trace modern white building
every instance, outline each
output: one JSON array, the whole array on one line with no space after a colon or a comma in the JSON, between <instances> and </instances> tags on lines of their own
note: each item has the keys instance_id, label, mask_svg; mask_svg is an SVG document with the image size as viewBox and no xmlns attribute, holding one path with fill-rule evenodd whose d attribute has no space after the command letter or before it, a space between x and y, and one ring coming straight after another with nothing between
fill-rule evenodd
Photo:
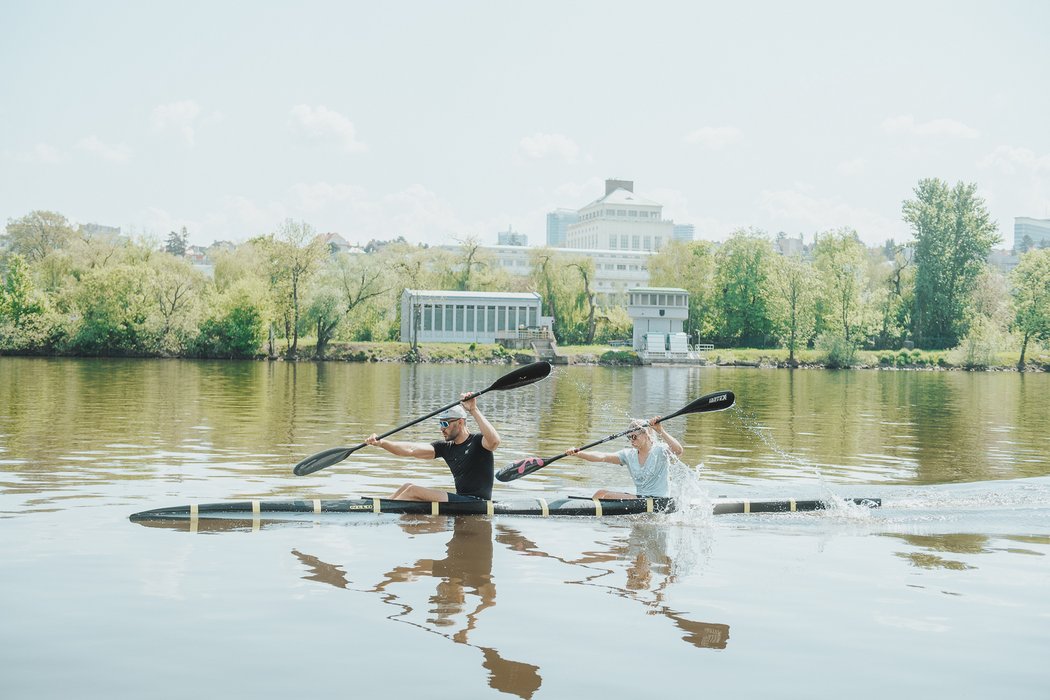
<instances>
[{"instance_id":1,"label":"modern white building","mask_svg":"<svg viewBox=\"0 0 1050 700\"><path fill-rule=\"evenodd\" d=\"M512 293L405 289L401 302L401 341L412 343L452 342L463 343L495 343L498 339L531 336L551 337L552 318L542 316L541 299L538 293Z\"/></svg>"},{"instance_id":2,"label":"modern white building","mask_svg":"<svg viewBox=\"0 0 1050 700\"><path fill-rule=\"evenodd\" d=\"M606 180L606 195L578 210L578 221L568 226L565 248L644 251L657 251L674 238L674 222L662 219L662 204L636 195L633 191L633 182L622 180Z\"/></svg>"},{"instance_id":3,"label":"modern white building","mask_svg":"<svg viewBox=\"0 0 1050 700\"><path fill-rule=\"evenodd\" d=\"M563 247L566 243L568 227L573 224L578 220L578 214L576 210L561 208L547 214L546 235L546 245L552 247Z\"/></svg>"},{"instance_id":4,"label":"modern white building","mask_svg":"<svg viewBox=\"0 0 1050 700\"><path fill-rule=\"evenodd\" d=\"M695 240L695 225L691 224L673 224L673 236L674 240L689 242Z\"/></svg>"},{"instance_id":5,"label":"modern white building","mask_svg":"<svg viewBox=\"0 0 1050 700\"><path fill-rule=\"evenodd\" d=\"M1032 247L1037 248L1050 246L1050 219L1037 219L1026 217L1015 217L1014 238L1014 250L1022 249L1026 236L1031 242Z\"/></svg>"},{"instance_id":6,"label":"modern white building","mask_svg":"<svg viewBox=\"0 0 1050 700\"><path fill-rule=\"evenodd\" d=\"M680 288L659 288L642 287L629 289L627 310L634 323L633 334L633 349L637 351L659 356L664 353L689 353L688 340L684 330L684 323L688 318L688 292Z\"/></svg>"}]
</instances>

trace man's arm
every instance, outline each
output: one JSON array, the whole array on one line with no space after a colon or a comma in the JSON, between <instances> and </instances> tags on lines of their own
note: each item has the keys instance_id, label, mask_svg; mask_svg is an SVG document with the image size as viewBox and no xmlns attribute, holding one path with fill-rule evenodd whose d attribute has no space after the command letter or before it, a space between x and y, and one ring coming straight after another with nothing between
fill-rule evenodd
<instances>
[{"instance_id":1,"label":"man's arm","mask_svg":"<svg viewBox=\"0 0 1050 700\"><path fill-rule=\"evenodd\" d=\"M501 439L497 431L484 416L476 406L476 397L462 402L464 408L474 419L483 438L482 443L483 447L490 451L494 451L499 446ZM463 394L464 398L468 394Z\"/></svg>"},{"instance_id":2,"label":"man's arm","mask_svg":"<svg viewBox=\"0 0 1050 700\"><path fill-rule=\"evenodd\" d=\"M367 444L377 446L395 455L424 459L434 459L436 455L432 444L421 443L397 442L385 439L379 439L375 433L374 433L364 440Z\"/></svg>"}]
</instances>

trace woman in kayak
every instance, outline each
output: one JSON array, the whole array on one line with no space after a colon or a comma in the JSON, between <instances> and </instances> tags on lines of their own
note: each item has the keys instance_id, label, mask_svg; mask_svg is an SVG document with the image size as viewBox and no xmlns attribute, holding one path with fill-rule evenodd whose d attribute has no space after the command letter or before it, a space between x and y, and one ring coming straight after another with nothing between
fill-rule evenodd
<instances>
[{"instance_id":1,"label":"woman in kayak","mask_svg":"<svg viewBox=\"0 0 1050 700\"><path fill-rule=\"evenodd\" d=\"M629 447L614 453L580 451L579 447L568 450L566 455L575 456L590 462L602 462L626 465L635 484L636 493L629 493L602 489L593 494L596 499L630 499L638 497L669 497L669 467L671 455L679 456L684 452L681 444L664 429L657 416L650 420L634 420L629 426L638 430L628 434ZM655 440L658 434L662 441Z\"/></svg>"}]
</instances>

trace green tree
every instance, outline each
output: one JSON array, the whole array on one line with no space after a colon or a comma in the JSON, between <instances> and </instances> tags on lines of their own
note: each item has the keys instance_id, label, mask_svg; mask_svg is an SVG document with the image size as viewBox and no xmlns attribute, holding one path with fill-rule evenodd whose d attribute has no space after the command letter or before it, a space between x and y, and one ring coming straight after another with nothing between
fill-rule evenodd
<instances>
[{"instance_id":1,"label":"green tree","mask_svg":"<svg viewBox=\"0 0 1050 700\"><path fill-rule=\"evenodd\" d=\"M387 292L387 273L381 265L375 264L373 255L352 255L344 253L336 257L325 269L307 311L307 318L313 321L317 339L315 354L316 359L323 359L328 345L340 324L356 310L370 300L377 298Z\"/></svg>"},{"instance_id":2,"label":"green tree","mask_svg":"<svg viewBox=\"0 0 1050 700\"><path fill-rule=\"evenodd\" d=\"M171 231L167 238L164 251L176 257L180 258L185 256L188 246L188 232L184 225L179 232Z\"/></svg>"},{"instance_id":3,"label":"green tree","mask_svg":"<svg viewBox=\"0 0 1050 700\"><path fill-rule=\"evenodd\" d=\"M155 303L151 288L152 272L148 267L122 263L87 271L76 286L70 289L66 299L66 306L77 320L70 330L68 349L77 354L98 356L115 355L147 355L155 348L147 324Z\"/></svg>"},{"instance_id":4,"label":"green tree","mask_svg":"<svg viewBox=\"0 0 1050 700\"><path fill-rule=\"evenodd\" d=\"M904 202L903 215L914 231L916 242L916 271L913 322L914 337L921 347L936 348L952 347L966 334L968 322L966 311L972 294L992 246L1000 240L995 223L991 221L983 200L976 193L976 184L958 183L954 188L939 179L922 179L915 189L915 198Z\"/></svg>"},{"instance_id":5,"label":"green tree","mask_svg":"<svg viewBox=\"0 0 1050 700\"><path fill-rule=\"evenodd\" d=\"M909 247L895 244L892 249L884 248L884 253L890 265L886 267L881 259L872 262L870 277L876 289L874 296L876 327L873 334L875 346L880 349L901 347L908 331L911 327L910 317L913 306L915 269L912 263L912 253Z\"/></svg>"},{"instance_id":6,"label":"green tree","mask_svg":"<svg viewBox=\"0 0 1050 700\"><path fill-rule=\"evenodd\" d=\"M771 242L763 231L753 230L737 230L716 252L716 289L717 333L722 343L750 346L768 346L773 340L773 326L768 306L770 278L774 253Z\"/></svg>"},{"instance_id":7,"label":"green tree","mask_svg":"<svg viewBox=\"0 0 1050 700\"><path fill-rule=\"evenodd\" d=\"M66 218L66 217L56 212L44 210L36 210L16 220L9 220L6 229L9 247L12 252L22 255L31 264L38 262L54 251L68 246L78 236Z\"/></svg>"},{"instance_id":8,"label":"green tree","mask_svg":"<svg viewBox=\"0 0 1050 700\"><path fill-rule=\"evenodd\" d=\"M29 267L24 258L17 253L8 257L7 268L0 281L0 349L21 350L47 350L50 342L51 323L48 317L49 307L48 301L42 292L35 287Z\"/></svg>"},{"instance_id":9,"label":"green tree","mask_svg":"<svg viewBox=\"0 0 1050 700\"><path fill-rule=\"evenodd\" d=\"M209 303L209 314L201 325L200 332L190 347L196 356L220 358L251 358L257 355L263 341L265 326L264 316L265 308L263 300L265 293L261 281L242 278L230 285L226 292L216 293Z\"/></svg>"},{"instance_id":10,"label":"green tree","mask_svg":"<svg viewBox=\"0 0 1050 700\"><path fill-rule=\"evenodd\" d=\"M585 343L589 330L588 281L585 285L583 272L591 263L589 259L563 255L546 247L529 251L531 272L530 285L533 290L540 294L543 308L554 320L553 332L557 341L566 344Z\"/></svg>"},{"instance_id":11,"label":"green tree","mask_svg":"<svg viewBox=\"0 0 1050 700\"><path fill-rule=\"evenodd\" d=\"M771 289L773 293L771 297L770 312L780 341L789 351L789 364L796 364L796 352L807 346L814 332L816 319L815 306L817 287L812 268L798 256L782 256L774 259L775 263L771 280Z\"/></svg>"},{"instance_id":12,"label":"green tree","mask_svg":"<svg viewBox=\"0 0 1050 700\"><path fill-rule=\"evenodd\" d=\"M715 256L713 244L707 241L672 241L651 257L649 264L650 283L655 287L684 288L689 294L689 312L683 330L698 342L712 337L716 331L715 296Z\"/></svg>"},{"instance_id":13,"label":"green tree","mask_svg":"<svg viewBox=\"0 0 1050 700\"><path fill-rule=\"evenodd\" d=\"M862 295L866 283L865 279L867 252L854 230L849 228L817 234L814 249L814 267L819 277L819 306L822 313L824 330L842 338L845 343L858 345L858 333L863 321L864 312Z\"/></svg>"},{"instance_id":14,"label":"green tree","mask_svg":"<svg viewBox=\"0 0 1050 700\"><path fill-rule=\"evenodd\" d=\"M286 219L276 232L257 240L260 246L265 251L271 292L284 326L284 334L287 344L286 354L290 359L297 356L302 297L306 291L305 287L327 256L328 248L323 239L315 234L314 229L305 222Z\"/></svg>"},{"instance_id":15,"label":"green tree","mask_svg":"<svg viewBox=\"0 0 1050 700\"><path fill-rule=\"evenodd\" d=\"M1031 250L1023 255L1017 267L1011 273L1013 309L1014 313L1013 326L1021 338L1021 347L1018 367L1024 369L1026 353L1030 341L1035 340L1043 342L1050 340L1050 248L1041 250Z\"/></svg>"}]
</instances>

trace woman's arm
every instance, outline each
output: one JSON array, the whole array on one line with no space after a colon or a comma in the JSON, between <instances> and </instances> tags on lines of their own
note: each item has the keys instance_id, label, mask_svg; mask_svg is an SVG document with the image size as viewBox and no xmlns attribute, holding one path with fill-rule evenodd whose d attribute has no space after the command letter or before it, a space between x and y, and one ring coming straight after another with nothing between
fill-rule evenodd
<instances>
[{"instance_id":1,"label":"woman's arm","mask_svg":"<svg viewBox=\"0 0 1050 700\"><path fill-rule=\"evenodd\" d=\"M672 453L676 456L682 455L684 451L682 445L671 435L665 430L662 423L656 422L661 417L657 416L650 420L650 424L655 431L669 447Z\"/></svg>"},{"instance_id":2,"label":"woman's arm","mask_svg":"<svg viewBox=\"0 0 1050 700\"><path fill-rule=\"evenodd\" d=\"M572 448L566 451L567 456L574 456L590 462L603 462L613 464L621 464L617 453L590 452L582 451L578 448Z\"/></svg>"}]
</instances>

